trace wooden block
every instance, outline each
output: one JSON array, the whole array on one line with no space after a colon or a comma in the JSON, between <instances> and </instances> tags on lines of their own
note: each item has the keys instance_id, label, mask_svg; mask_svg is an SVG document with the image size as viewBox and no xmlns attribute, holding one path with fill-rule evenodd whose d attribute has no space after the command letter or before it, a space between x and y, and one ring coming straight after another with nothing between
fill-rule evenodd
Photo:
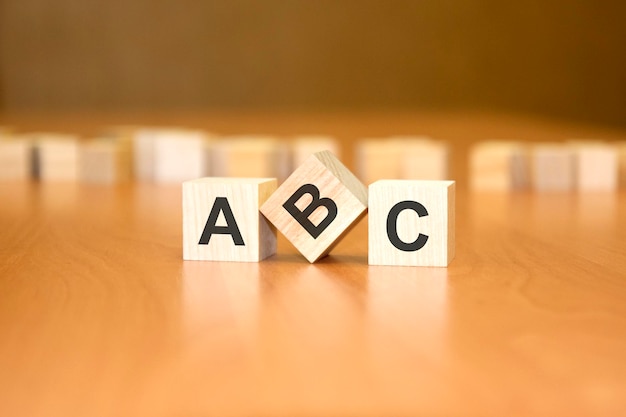
<instances>
[{"instance_id":1,"label":"wooden block","mask_svg":"<svg viewBox=\"0 0 626 417\"><path fill-rule=\"evenodd\" d=\"M80 158L80 178L82 182L100 184L112 184L126 182L130 180L131 176L131 153L129 148L125 143L121 143L117 140L105 139L97 139L82 144Z\"/></svg>"},{"instance_id":2,"label":"wooden block","mask_svg":"<svg viewBox=\"0 0 626 417\"><path fill-rule=\"evenodd\" d=\"M25 180L30 177L31 169L31 160L32 144L29 140L9 139L4 140L0 140L0 180Z\"/></svg>"},{"instance_id":3,"label":"wooden block","mask_svg":"<svg viewBox=\"0 0 626 417\"><path fill-rule=\"evenodd\" d=\"M289 151L287 145L272 137L262 136L234 136L223 138L215 142L212 151L212 163L213 175L221 177L277 177L280 183L287 177L289 168Z\"/></svg>"},{"instance_id":4,"label":"wooden block","mask_svg":"<svg viewBox=\"0 0 626 417\"><path fill-rule=\"evenodd\" d=\"M615 191L618 186L618 151L616 147L609 144L598 142L577 142L572 144L575 150L576 162L575 175L576 173L576 183L579 191Z\"/></svg>"},{"instance_id":5,"label":"wooden block","mask_svg":"<svg viewBox=\"0 0 626 417\"><path fill-rule=\"evenodd\" d=\"M509 141L489 141L475 144L470 150L470 180L471 188L475 190L492 191L504 191L528 188L530 181L530 170L529 151L527 146L519 142Z\"/></svg>"},{"instance_id":6,"label":"wooden block","mask_svg":"<svg viewBox=\"0 0 626 417\"><path fill-rule=\"evenodd\" d=\"M36 149L38 167L37 171L40 180L45 182L52 181L77 181L79 177L79 143L77 138L71 135L51 134L37 134L38 139L35 145Z\"/></svg>"},{"instance_id":7,"label":"wooden block","mask_svg":"<svg viewBox=\"0 0 626 417\"><path fill-rule=\"evenodd\" d=\"M276 231L259 212L259 207L276 190L277 182L274 178L241 179L231 178L218 178L212 177L183 182L183 259L188 260L256 262L276 253Z\"/></svg>"},{"instance_id":8,"label":"wooden block","mask_svg":"<svg viewBox=\"0 0 626 417\"><path fill-rule=\"evenodd\" d=\"M366 139L362 140L356 144L356 165L358 178L365 184L369 184L382 178L391 178L396 179L402 177L403 164L400 162L402 153L402 149L399 145L401 142L392 138L386 139Z\"/></svg>"},{"instance_id":9,"label":"wooden block","mask_svg":"<svg viewBox=\"0 0 626 417\"><path fill-rule=\"evenodd\" d=\"M185 130L181 129L157 133L153 140L153 180L157 183L177 183L209 175L207 155L209 147L209 138L207 134L198 130Z\"/></svg>"},{"instance_id":10,"label":"wooden block","mask_svg":"<svg viewBox=\"0 0 626 417\"><path fill-rule=\"evenodd\" d=\"M368 264L373 265L431 266L444 267L449 265L455 254L455 181L385 180L381 180L369 185L368 244Z\"/></svg>"},{"instance_id":11,"label":"wooden block","mask_svg":"<svg viewBox=\"0 0 626 417\"><path fill-rule=\"evenodd\" d=\"M334 154L338 158L340 158L340 148L338 143L335 138L328 136L297 136L292 144L292 161L294 167L298 167L304 163L304 162L311 154L327 150Z\"/></svg>"},{"instance_id":12,"label":"wooden block","mask_svg":"<svg viewBox=\"0 0 626 417\"><path fill-rule=\"evenodd\" d=\"M557 143L535 144L532 149L532 181L535 191L545 192L551 191L564 192L573 190L575 185L575 162L574 153L571 147L565 144Z\"/></svg>"},{"instance_id":13,"label":"wooden block","mask_svg":"<svg viewBox=\"0 0 626 417\"><path fill-rule=\"evenodd\" d=\"M261 211L312 264L327 254L365 213L367 208L367 189L329 150L312 154L278 189L261 207Z\"/></svg>"},{"instance_id":14,"label":"wooden block","mask_svg":"<svg viewBox=\"0 0 626 417\"><path fill-rule=\"evenodd\" d=\"M400 177L404 179L427 180L444 180L449 179L448 165L449 153L449 148L446 143L426 138L414 137L416 138L406 138L399 140L398 146L400 147L401 173Z\"/></svg>"}]
</instances>

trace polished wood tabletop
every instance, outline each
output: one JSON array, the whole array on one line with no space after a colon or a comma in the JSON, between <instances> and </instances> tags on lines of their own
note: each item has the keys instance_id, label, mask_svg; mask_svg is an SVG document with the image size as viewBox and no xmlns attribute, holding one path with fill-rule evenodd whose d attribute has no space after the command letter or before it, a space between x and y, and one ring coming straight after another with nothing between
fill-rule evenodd
<instances>
[{"instance_id":1,"label":"polished wood tabletop","mask_svg":"<svg viewBox=\"0 0 626 417\"><path fill-rule=\"evenodd\" d=\"M558 416L624 415L626 406L626 193L567 194L505 193L475 193L463 186L461 157L456 156L455 169L459 177L456 204L456 257L448 268L376 267L367 265L367 217L325 259L311 265L280 235L277 254L260 263L182 261L181 187L136 183L113 186L26 182L0 182L0 416ZM489 130L472 130L472 118L450 121L458 133L466 123L470 137L484 135ZM570 134L571 130L518 123L521 130ZM355 135L362 134L354 119L332 122ZM378 128L379 134L393 127L393 123ZM438 118L430 126L448 126ZM20 118L4 118L19 125Z\"/></svg>"}]
</instances>

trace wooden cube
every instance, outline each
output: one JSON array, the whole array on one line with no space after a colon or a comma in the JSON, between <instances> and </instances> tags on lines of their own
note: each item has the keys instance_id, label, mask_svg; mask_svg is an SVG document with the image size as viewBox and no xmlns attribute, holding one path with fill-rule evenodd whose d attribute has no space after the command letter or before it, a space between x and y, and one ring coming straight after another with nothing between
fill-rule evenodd
<instances>
[{"instance_id":1,"label":"wooden cube","mask_svg":"<svg viewBox=\"0 0 626 417\"><path fill-rule=\"evenodd\" d=\"M292 144L292 162L294 167L298 167L304 163L304 162L311 154L327 150L334 154L336 157L340 158L340 150L339 145L333 137L327 136L297 136Z\"/></svg>"},{"instance_id":2,"label":"wooden cube","mask_svg":"<svg viewBox=\"0 0 626 417\"><path fill-rule=\"evenodd\" d=\"M82 182L98 184L114 184L129 181L131 177L131 153L129 148L125 144L113 139L97 139L85 143L81 145L80 167L80 178Z\"/></svg>"},{"instance_id":3,"label":"wooden cube","mask_svg":"<svg viewBox=\"0 0 626 417\"><path fill-rule=\"evenodd\" d=\"M140 128L135 131L132 139L133 145L132 153L133 155L133 174L135 179L139 181L151 182L153 180L154 168L154 140L162 130L157 128Z\"/></svg>"},{"instance_id":4,"label":"wooden cube","mask_svg":"<svg viewBox=\"0 0 626 417\"><path fill-rule=\"evenodd\" d=\"M527 188L530 183L530 169L529 152L527 146L519 142L507 141L488 141L475 144L470 150L470 183L472 189L484 191L507 191Z\"/></svg>"},{"instance_id":5,"label":"wooden cube","mask_svg":"<svg viewBox=\"0 0 626 417\"><path fill-rule=\"evenodd\" d=\"M401 167L401 178L405 179L426 180L445 180L449 179L448 165L449 153L449 148L446 143L426 138L416 137L399 140Z\"/></svg>"},{"instance_id":6,"label":"wooden cube","mask_svg":"<svg viewBox=\"0 0 626 417\"><path fill-rule=\"evenodd\" d=\"M63 182L68 181L72 182L79 180L79 142L77 138L71 135L53 134L39 134L36 144L36 151L38 168L36 169L40 180L46 182L50 181L55 182L59 181Z\"/></svg>"},{"instance_id":7,"label":"wooden cube","mask_svg":"<svg viewBox=\"0 0 626 417\"><path fill-rule=\"evenodd\" d=\"M455 181L385 180L381 180L369 185L368 244L368 264L374 265L427 266L444 267L449 265L455 254Z\"/></svg>"},{"instance_id":8,"label":"wooden cube","mask_svg":"<svg viewBox=\"0 0 626 417\"><path fill-rule=\"evenodd\" d=\"M188 260L256 262L276 253L276 231L259 212L259 207L276 190L277 182L274 178L241 179L233 178L218 178L212 177L183 182L183 259Z\"/></svg>"},{"instance_id":9,"label":"wooden cube","mask_svg":"<svg viewBox=\"0 0 626 417\"><path fill-rule=\"evenodd\" d=\"M563 192L572 191L575 186L575 162L574 153L572 147L565 144L557 143L544 143L534 145L532 151L532 182L535 190L542 192Z\"/></svg>"},{"instance_id":10,"label":"wooden cube","mask_svg":"<svg viewBox=\"0 0 626 417\"><path fill-rule=\"evenodd\" d=\"M25 180L30 177L31 169L31 160L32 146L31 142L27 140L9 139L5 140L0 140L0 180Z\"/></svg>"},{"instance_id":11,"label":"wooden cube","mask_svg":"<svg viewBox=\"0 0 626 417\"><path fill-rule=\"evenodd\" d=\"M215 142L213 146L211 163L213 171L213 175L221 177L276 177L281 183L289 173L289 147L271 136L249 136L241 136L225 137Z\"/></svg>"},{"instance_id":12,"label":"wooden cube","mask_svg":"<svg viewBox=\"0 0 626 417\"><path fill-rule=\"evenodd\" d=\"M209 140L208 135L201 131L197 130L186 130L180 129L157 134L153 141L153 180L157 183L178 183L196 178L204 177L209 174L207 155L209 144Z\"/></svg>"},{"instance_id":13,"label":"wooden cube","mask_svg":"<svg viewBox=\"0 0 626 417\"><path fill-rule=\"evenodd\" d=\"M612 145L600 142L578 142L571 145L575 148L576 164L575 170L577 187L579 191L615 191L618 186L618 151L616 147Z\"/></svg>"},{"instance_id":14,"label":"wooden cube","mask_svg":"<svg viewBox=\"0 0 626 417\"><path fill-rule=\"evenodd\" d=\"M278 189L261 207L261 211L287 238L305 257L309 262L313 263L329 253L351 227L365 214L367 207L367 189L329 150L312 154Z\"/></svg>"}]
</instances>

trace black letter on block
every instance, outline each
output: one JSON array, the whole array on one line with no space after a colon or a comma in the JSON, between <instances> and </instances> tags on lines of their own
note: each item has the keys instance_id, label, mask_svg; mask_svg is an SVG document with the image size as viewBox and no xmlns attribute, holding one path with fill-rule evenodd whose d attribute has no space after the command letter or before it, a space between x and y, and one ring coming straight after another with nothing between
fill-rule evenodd
<instances>
[{"instance_id":1,"label":"black letter on block","mask_svg":"<svg viewBox=\"0 0 626 417\"><path fill-rule=\"evenodd\" d=\"M410 243L403 242L399 237L397 233L397 219L399 214L404 210L409 209L415 211L419 217L428 216L428 213L425 207L420 203L413 201L402 201L393 206L388 215L387 220L387 234L390 241L397 249L407 252L416 251L424 247L428 239L428 236L420 233L415 241Z\"/></svg>"},{"instance_id":2,"label":"black letter on block","mask_svg":"<svg viewBox=\"0 0 626 417\"><path fill-rule=\"evenodd\" d=\"M231 234L235 246L245 246L244 242L227 199L224 197L217 197L213 206L198 244L204 245L208 245L212 234ZM220 211L223 212L227 225L228 226L216 226L216 224Z\"/></svg>"},{"instance_id":3,"label":"black letter on block","mask_svg":"<svg viewBox=\"0 0 626 417\"><path fill-rule=\"evenodd\" d=\"M282 205L315 240L335 218L338 212L336 203L329 198L320 198L320 193L318 188L312 184L304 184ZM327 216L316 226L309 220L309 216L320 206L324 206L328 212ZM303 212L294 204L305 194L310 194L313 200Z\"/></svg>"}]
</instances>

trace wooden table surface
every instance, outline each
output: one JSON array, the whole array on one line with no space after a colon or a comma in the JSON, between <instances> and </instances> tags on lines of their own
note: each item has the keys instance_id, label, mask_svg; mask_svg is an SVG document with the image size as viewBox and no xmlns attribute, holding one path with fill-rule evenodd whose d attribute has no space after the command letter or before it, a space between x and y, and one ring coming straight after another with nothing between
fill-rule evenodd
<instances>
[{"instance_id":1,"label":"wooden table surface","mask_svg":"<svg viewBox=\"0 0 626 417\"><path fill-rule=\"evenodd\" d=\"M114 187L24 182L0 183L0 416L14 416L554 416L625 415L626 406L626 193L592 194L482 194L466 191L460 173L457 195L457 256L449 268L367 267L367 218L323 261L311 265L280 237L278 254L261 263L182 262L181 187L131 183ZM451 129L442 118L423 125L460 132L468 125L468 138L486 135L498 122L480 121L481 131L471 117L453 119ZM539 139L555 132L567 136L576 129L518 120L509 133L537 131ZM357 136L363 128L355 117L332 122ZM251 127L233 117L231 131ZM391 120L386 116L375 122L362 118L365 127ZM463 173L462 158L456 156L455 172ZM0 118L8 123L38 119ZM394 124L390 122L376 132L392 131ZM279 126L279 117L263 126ZM212 116L228 127L228 119Z\"/></svg>"}]
</instances>

